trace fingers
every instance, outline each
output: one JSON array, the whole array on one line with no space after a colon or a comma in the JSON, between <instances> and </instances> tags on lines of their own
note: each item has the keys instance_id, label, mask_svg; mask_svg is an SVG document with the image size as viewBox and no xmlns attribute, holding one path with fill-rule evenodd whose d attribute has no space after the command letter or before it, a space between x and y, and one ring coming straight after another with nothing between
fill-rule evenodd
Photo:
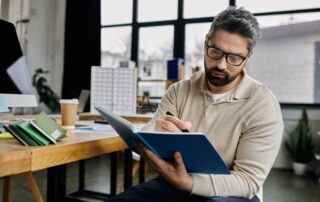
<instances>
[{"instance_id":1,"label":"fingers","mask_svg":"<svg viewBox=\"0 0 320 202\"><path fill-rule=\"evenodd\" d=\"M168 120L164 120L166 119L163 117L161 118L160 118L156 121L155 128L156 131L165 132L181 132L181 129L176 125L172 122Z\"/></svg>"},{"instance_id":2,"label":"fingers","mask_svg":"<svg viewBox=\"0 0 320 202\"><path fill-rule=\"evenodd\" d=\"M181 153L177 151L178 152L175 152L173 156L175 161L175 166L178 171L186 171L186 169L182 158Z\"/></svg>"},{"instance_id":3,"label":"fingers","mask_svg":"<svg viewBox=\"0 0 320 202\"><path fill-rule=\"evenodd\" d=\"M178 118L174 116L165 116L162 118L166 121L168 121L174 124L179 130L179 131L184 130L190 130L192 125L190 122L186 122L181 120ZM174 132L178 132L176 131L171 131Z\"/></svg>"},{"instance_id":4,"label":"fingers","mask_svg":"<svg viewBox=\"0 0 320 202\"><path fill-rule=\"evenodd\" d=\"M136 143L137 147L140 153L149 164L157 171L162 174L163 174L163 171L166 166L167 162L160 158L151 151L141 143L137 142Z\"/></svg>"}]
</instances>

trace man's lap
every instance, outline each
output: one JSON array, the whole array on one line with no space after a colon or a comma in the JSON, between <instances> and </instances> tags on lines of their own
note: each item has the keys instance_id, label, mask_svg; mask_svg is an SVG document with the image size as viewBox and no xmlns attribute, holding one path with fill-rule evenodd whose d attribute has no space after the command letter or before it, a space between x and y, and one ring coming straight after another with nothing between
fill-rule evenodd
<instances>
[{"instance_id":1,"label":"man's lap","mask_svg":"<svg viewBox=\"0 0 320 202\"><path fill-rule=\"evenodd\" d=\"M132 201L132 202L137 201L144 201L148 202L159 201L166 201L164 202L173 201L180 201L213 202L259 202L259 200L256 196L251 200L246 198L236 197L219 197L207 198L194 195L190 195L190 193L177 189L167 182L162 176L156 178L142 184L133 187L129 189L124 192L119 194L107 201L115 202Z\"/></svg>"}]
</instances>

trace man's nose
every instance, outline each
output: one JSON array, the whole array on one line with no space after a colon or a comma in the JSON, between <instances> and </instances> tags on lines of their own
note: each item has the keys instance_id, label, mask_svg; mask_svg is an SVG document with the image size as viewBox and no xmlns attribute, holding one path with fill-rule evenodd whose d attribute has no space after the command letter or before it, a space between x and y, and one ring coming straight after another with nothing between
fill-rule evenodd
<instances>
[{"instance_id":1,"label":"man's nose","mask_svg":"<svg viewBox=\"0 0 320 202\"><path fill-rule=\"evenodd\" d=\"M216 65L219 69L223 70L227 68L227 64L226 57L225 54L223 57L218 60L217 61L217 65Z\"/></svg>"}]
</instances>

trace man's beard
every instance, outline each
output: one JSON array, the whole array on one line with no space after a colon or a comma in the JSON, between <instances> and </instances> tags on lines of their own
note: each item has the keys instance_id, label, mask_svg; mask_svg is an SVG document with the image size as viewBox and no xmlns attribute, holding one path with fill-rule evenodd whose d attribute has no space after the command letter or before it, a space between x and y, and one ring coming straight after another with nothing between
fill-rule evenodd
<instances>
[{"instance_id":1,"label":"man's beard","mask_svg":"<svg viewBox=\"0 0 320 202\"><path fill-rule=\"evenodd\" d=\"M241 71L238 73L232 76L227 72L218 68L219 67L214 67L214 68L209 70L206 64L205 65L205 72L206 78L212 85L220 87L228 84L235 80L239 75L241 72ZM224 74L224 76L222 77L217 77L212 74L215 72L220 74Z\"/></svg>"}]
</instances>

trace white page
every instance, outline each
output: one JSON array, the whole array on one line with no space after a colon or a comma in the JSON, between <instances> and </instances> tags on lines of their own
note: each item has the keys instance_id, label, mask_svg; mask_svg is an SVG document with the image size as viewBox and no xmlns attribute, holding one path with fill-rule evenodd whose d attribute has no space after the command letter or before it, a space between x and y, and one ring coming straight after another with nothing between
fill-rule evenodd
<instances>
[{"instance_id":1,"label":"white page","mask_svg":"<svg viewBox=\"0 0 320 202\"><path fill-rule=\"evenodd\" d=\"M12 64L7 70L7 72L10 77L18 88L23 94L35 94L34 88L33 88L30 75L26 64L24 56L22 56Z\"/></svg>"}]
</instances>

